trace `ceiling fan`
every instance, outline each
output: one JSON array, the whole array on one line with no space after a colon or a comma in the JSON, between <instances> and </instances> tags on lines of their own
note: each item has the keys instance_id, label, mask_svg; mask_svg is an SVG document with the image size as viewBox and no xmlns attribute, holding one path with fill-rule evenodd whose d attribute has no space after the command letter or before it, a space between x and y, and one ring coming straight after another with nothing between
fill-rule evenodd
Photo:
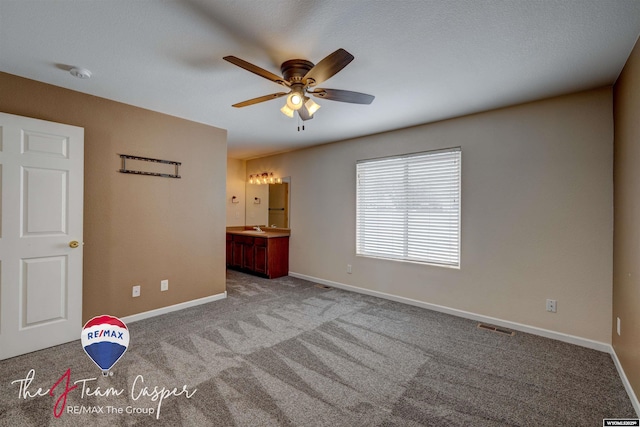
<instances>
[{"instance_id":1,"label":"ceiling fan","mask_svg":"<svg viewBox=\"0 0 640 427\"><path fill-rule=\"evenodd\" d=\"M342 102L361 104L371 104L375 97L369 94L337 89L316 88L317 84L324 82L340 71L353 60L354 56L343 49L338 49L316 64L304 59L294 59L286 61L281 65L282 77L234 56L226 56L222 59L260 76L290 89L290 92L279 92L255 98L234 104L231 106L239 108L282 97L287 96L286 103L280 110L287 116L293 118L296 111L301 119L305 121L313 118L313 114L321 107L306 95L311 95L318 98Z\"/></svg>"}]
</instances>

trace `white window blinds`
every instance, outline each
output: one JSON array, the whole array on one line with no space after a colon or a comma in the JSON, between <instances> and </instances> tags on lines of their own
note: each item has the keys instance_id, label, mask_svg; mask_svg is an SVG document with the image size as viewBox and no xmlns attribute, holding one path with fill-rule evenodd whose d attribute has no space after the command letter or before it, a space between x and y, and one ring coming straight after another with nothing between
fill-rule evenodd
<instances>
[{"instance_id":1,"label":"white window blinds","mask_svg":"<svg viewBox=\"0 0 640 427\"><path fill-rule=\"evenodd\" d=\"M357 167L356 251L358 255L419 262L456 267L460 265L460 210L461 154L460 148L420 153L402 156L359 161Z\"/></svg>"}]
</instances>

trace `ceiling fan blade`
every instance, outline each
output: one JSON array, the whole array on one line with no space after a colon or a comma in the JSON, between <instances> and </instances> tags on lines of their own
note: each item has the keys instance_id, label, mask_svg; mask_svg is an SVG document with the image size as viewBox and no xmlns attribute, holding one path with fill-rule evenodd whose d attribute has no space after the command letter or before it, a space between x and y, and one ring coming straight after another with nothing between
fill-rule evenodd
<instances>
[{"instance_id":1,"label":"ceiling fan blade","mask_svg":"<svg viewBox=\"0 0 640 427\"><path fill-rule=\"evenodd\" d=\"M334 89L323 89L319 88L312 92L306 92L318 97L324 99L342 102L352 103L359 104L371 104L375 97L375 96L367 94L356 92L344 90Z\"/></svg>"},{"instance_id":2,"label":"ceiling fan blade","mask_svg":"<svg viewBox=\"0 0 640 427\"><path fill-rule=\"evenodd\" d=\"M288 94L284 92L278 92L280 93L275 93L255 98L238 103L231 105L234 107L239 108L248 106L267 101L281 97Z\"/></svg>"},{"instance_id":3,"label":"ceiling fan blade","mask_svg":"<svg viewBox=\"0 0 640 427\"><path fill-rule=\"evenodd\" d=\"M288 86L287 82L285 81L283 77L274 74L262 68L241 59L234 56L226 56L222 58L231 63L255 74L281 85Z\"/></svg>"},{"instance_id":4,"label":"ceiling fan blade","mask_svg":"<svg viewBox=\"0 0 640 427\"><path fill-rule=\"evenodd\" d=\"M341 70L353 60L354 56L349 53L344 49L340 48L323 59L312 68L307 73L303 78L304 81L312 78L313 82L308 81L307 84L313 86L327 80Z\"/></svg>"},{"instance_id":5,"label":"ceiling fan blade","mask_svg":"<svg viewBox=\"0 0 640 427\"><path fill-rule=\"evenodd\" d=\"M309 114L309 112L306 107L306 106L303 105L299 110L297 110L300 117L303 121L307 121L308 120L313 119L313 115Z\"/></svg>"}]
</instances>

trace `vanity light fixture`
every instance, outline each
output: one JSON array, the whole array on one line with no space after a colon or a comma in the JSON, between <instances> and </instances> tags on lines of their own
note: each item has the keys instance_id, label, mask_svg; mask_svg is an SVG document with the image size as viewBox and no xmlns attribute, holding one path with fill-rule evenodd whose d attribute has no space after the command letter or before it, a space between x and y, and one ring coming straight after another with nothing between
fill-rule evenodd
<instances>
[{"instance_id":1,"label":"vanity light fixture","mask_svg":"<svg viewBox=\"0 0 640 427\"><path fill-rule=\"evenodd\" d=\"M275 178L273 172L264 172L260 174L255 174L250 175L249 180L249 184L282 184L282 178Z\"/></svg>"}]
</instances>

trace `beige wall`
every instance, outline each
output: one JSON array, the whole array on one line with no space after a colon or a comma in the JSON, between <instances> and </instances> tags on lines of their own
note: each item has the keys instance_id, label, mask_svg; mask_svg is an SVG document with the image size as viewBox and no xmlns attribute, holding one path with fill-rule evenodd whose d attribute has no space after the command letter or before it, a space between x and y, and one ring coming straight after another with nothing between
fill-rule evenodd
<instances>
[{"instance_id":1,"label":"beige wall","mask_svg":"<svg viewBox=\"0 0 640 427\"><path fill-rule=\"evenodd\" d=\"M290 271L319 278L568 334L605 343L611 343L612 271L612 166L613 146L612 95L610 87L441 122L249 161L247 170L269 170L280 176L292 176ZM357 160L455 146L462 146L462 213L461 270L373 259L355 256L355 165ZM558 311L554 314L545 311L546 298L558 300ZM346 264L353 265L353 274L346 274Z\"/></svg>"},{"instance_id":2,"label":"beige wall","mask_svg":"<svg viewBox=\"0 0 640 427\"><path fill-rule=\"evenodd\" d=\"M227 158L226 191L226 226L241 226L245 225L245 192L246 170L246 162L243 160ZM232 196L236 196L237 203L232 203Z\"/></svg>"},{"instance_id":3,"label":"beige wall","mask_svg":"<svg viewBox=\"0 0 640 427\"><path fill-rule=\"evenodd\" d=\"M615 206L614 263L613 296L613 347L637 396L640 394L640 225L640 43L637 43L614 87L615 152L614 163ZM615 320L618 316L621 320L621 335L617 336Z\"/></svg>"},{"instance_id":4,"label":"beige wall","mask_svg":"<svg viewBox=\"0 0 640 427\"><path fill-rule=\"evenodd\" d=\"M13 114L79 126L85 129L84 263L83 284L83 318L87 320L95 315L106 314L125 316L225 292L225 213L226 131L135 107L6 74L0 72L0 111ZM180 171L182 180L117 173L120 166L119 153L178 161L183 162ZM141 296L134 299L130 294L135 283L142 286ZM164 279L169 279L169 290L161 293L159 282Z\"/></svg>"}]
</instances>

